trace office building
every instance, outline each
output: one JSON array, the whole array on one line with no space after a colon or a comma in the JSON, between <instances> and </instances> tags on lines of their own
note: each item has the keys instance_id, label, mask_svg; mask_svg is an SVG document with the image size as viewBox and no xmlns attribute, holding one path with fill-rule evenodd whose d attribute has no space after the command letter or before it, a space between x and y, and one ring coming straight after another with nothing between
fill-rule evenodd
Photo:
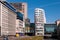
<instances>
[{"instance_id":1,"label":"office building","mask_svg":"<svg viewBox=\"0 0 60 40\"><path fill-rule=\"evenodd\" d=\"M19 12L15 12L17 13L16 25L16 33L20 35L21 36L25 35L24 34L24 30L23 23L23 14Z\"/></svg>"},{"instance_id":2,"label":"office building","mask_svg":"<svg viewBox=\"0 0 60 40\"><path fill-rule=\"evenodd\" d=\"M35 23L30 23L28 22L30 21L26 22L25 27L26 25L25 30L25 35L31 36L35 36ZM28 20L27 18L26 20Z\"/></svg>"},{"instance_id":3,"label":"office building","mask_svg":"<svg viewBox=\"0 0 60 40\"><path fill-rule=\"evenodd\" d=\"M35 36L35 23L30 23L30 34L31 36Z\"/></svg>"},{"instance_id":4,"label":"office building","mask_svg":"<svg viewBox=\"0 0 60 40\"><path fill-rule=\"evenodd\" d=\"M55 33L57 30L57 24L55 23L49 23L47 24L48 23L44 24L44 36L52 37L53 33Z\"/></svg>"},{"instance_id":5,"label":"office building","mask_svg":"<svg viewBox=\"0 0 60 40\"><path fill-rule=\"evenodd\" d=\"M16 19L16 33L18 33L20 35L24 34L23 25L23 21L22 21L18 19Z\"/></svg>"},{"instance_id":6,"label":"office building","mask_svg":"<svg viewBox=\"0 0 60 40\"><path fill-rule=\"evenodd\" d=\"M27 3L21 3L17 2L19 3L15 2L17 3L11 3L11 5L13 5L19 12L23 13L24 17L24 19L27 19Z\"/></svg>"},{"instance_id":7,"label":"office building","mask_svg":"<svg viewBox=\"0 0 60 40\"><path fill-rule=\"evenodd\" d=\"M56 22L55 20L55 23L45 23L44 26L44 36L47 37L59 38L60 38L59 36L60 34L60 30L59 32L60 28L60 22L59 18Z\"/></svg>"},{"instance_id":8,"label":"office building","mask_svg":"<svg viewBox=\"0 0 60 40\"><path fill-rule=\"evenodd\" d=\"M1 2L0 0L0 33L1 37L3 35L15 35L16 33L16 16L17 16L15 12L17 10L15 8L10 5L10 4L6 2Z\"/></svg>"},{"instance_id":9,"label":"office building","mask_svg":"<svg viewBox=\"0 0 60 40\"><path fill-rule=\"evenodd\" d=\"M30 19L28 17L25 22L25 33L30 33Z\"/></svg>"},{"instance_id":10,"label":"office building","mask_svg":"<svg viewBox=\"0 0 60 40\"><path fill-rule=\"evenodd\" d=\"M35 16L34 14L35 20L35 35L38 36L44 36L44 23L46 23L45 12L44 10L40 8L36 8L35 11Z\"/></svg>"},{"instance_id":11,"label":"office building","mask_svg":"<svg viewBox=\"0 0 60 40\"><path fill-rule=\"evenodd\" d=\"M16 8L19 13L20 11L23 15L23 25L25 31L25 21L27 18L27 3L22 3L20 2L16 3L18 2L14 3L9 3Z\"/></svg>"}]
</instances>

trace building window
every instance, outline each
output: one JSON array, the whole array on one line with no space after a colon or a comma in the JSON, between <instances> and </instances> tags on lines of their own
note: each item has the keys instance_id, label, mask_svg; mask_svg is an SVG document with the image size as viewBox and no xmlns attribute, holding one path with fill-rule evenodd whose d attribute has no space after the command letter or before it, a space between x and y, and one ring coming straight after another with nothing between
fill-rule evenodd
<instances>
[{"instance_id":1,"label":"building window","mask_svg":"<svg viewBox=\"0 0 60 40\"><path fill-rule=\"evenodd\" d=\"M40 33L37 33L38 36Z\"/></svg>"},{"instance_id":2,"label":"building window","mask_svg":"<svg viewBox=\"0 0 60 40\"><path fill-rule=\"evenodd\" d=\"M39 29L44 29L40 27Z\"/></svg>"},{"instance_id":3,"label":"building window","mask_svg":"<svg viewBox=\"0 0 60 40\"><path fill-rule=\"evenodd\" d=\"M36 32L42 32L44 30L36 30Z\"/></svg>"},{"instance_id":4,"label":"building window","mask_svg":"<svg viewBox=\"0 0 60 40\"><path fill-rule=\"evenodd\" d=\"M37 35L42 35L42 33L37 33Z\"/></svg>"},{"instance_id":5,"label":"building window","mask_svg":"<svg viewBox=\"0 0 60 40\"><path fill-rule=\"evenodd\" d=\"M44 24L41 24L41 26L44 26Z\"/></svg>"}]
</instances>

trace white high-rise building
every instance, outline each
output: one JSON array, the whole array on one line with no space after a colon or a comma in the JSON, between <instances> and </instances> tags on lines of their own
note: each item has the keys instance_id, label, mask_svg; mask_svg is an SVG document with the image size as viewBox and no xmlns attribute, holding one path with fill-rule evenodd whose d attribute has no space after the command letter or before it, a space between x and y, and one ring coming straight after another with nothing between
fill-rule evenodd
<instances>
[{"instance_id":1,"label":"white high-rise building","mask_svg":"<svg viewBox=\"0 0 60 40\"><path fill-rule=\"evenodd\" d=\"M34 14L35 18L35 35L38 36L44 36L44 23L46 23L45 13L43 9L39 8L36 8L35 11L35 16Z\"/></svg>"}]
</instances>

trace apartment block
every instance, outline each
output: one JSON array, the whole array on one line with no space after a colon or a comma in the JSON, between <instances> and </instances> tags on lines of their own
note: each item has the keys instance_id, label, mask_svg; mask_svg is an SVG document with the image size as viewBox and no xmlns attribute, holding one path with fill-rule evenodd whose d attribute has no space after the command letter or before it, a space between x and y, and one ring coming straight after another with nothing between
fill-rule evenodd
<instances>
[{"instance_id":1,"label":"apartment block","mask_svg":"<svg viewBox=\"0 0 60 40\"><path fill-rule=\"evenodd\" d=\"M17 33L21 32L20 33L22 32L23 34L23 21L19 20L20 19L16 19L16 28L17 26L16 31Z\"/></svg>"},{"instance_id":2,"label":"apartment block","mask_svg":"<svg viewBox=\"0 0 60 40\"><path fill-rule=\"evenodd\" d=\"M20 35L21 36L25 35L24 34L24 30L23 23L23 14L19 12L15 12L17 13L16 25L16 33Z\"/></svg>"},{"instance_id":3,"label":"apartment block","mask_svg":"<svg viewBox=\"0 0 60 40\"><path fill-rule=\"evenodd\" d=\"M35 11L35 16L34 14L35 20L35 35L38 36L44 36L44 23L46 23L45 12L44 10L40 8L36 8Z\"/></svg>"},{"instance_id":4,"label":"apartment block","mask_svg":"<svg viewBox=\"0 0 60 40\"><path fill-rule=\"evenodd\" d=\"M19 2L14 2L16 3L10 3L12 6L16 8L19 13L20 11L23 15L23 25L25 31L25 21L27 18L27 3L21 2L23 3Z\"/></svg>"},{"instance_id":5,"label":"apartment block","mask_svg":"<svg viewBox=\"0 0 60 40\"><path fill-rule=\"evenodd\" d=\"M27 19L27 3L23 3L22 1L22 3L20 2L16 3L18 2L14 3L9 3L12 5L20 12L24 14L24 19Z\"/></svg>"},{"instance_id":6,"label":"apartment block","mask_svg":"<svg viewBox=\"0 0 60 40\"><path fill-rule=\"evenodd\" d=\"M10 4L6 2L1 2L0 0L0 33L1 37L3 35L15 35L16 33L16 16L17 16L15 12L16 11Z\"/></svg>"}]
</instances>

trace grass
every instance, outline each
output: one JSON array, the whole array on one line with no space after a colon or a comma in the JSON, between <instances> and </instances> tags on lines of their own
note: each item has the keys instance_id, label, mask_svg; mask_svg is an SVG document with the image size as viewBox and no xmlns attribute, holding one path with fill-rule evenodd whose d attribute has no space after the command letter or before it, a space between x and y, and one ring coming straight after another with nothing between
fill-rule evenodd
<instances>
[{"instance_id":1,"label":"grass","mask_svg":"<svg viewBox=\"0 0 60 40\"><path fill-rule=\"evenodd\" d=\"M18 39L20 40L43 40L43 37L41 36L30 36L32 37L20 38Z\"/></svg>"}]
</instances>

